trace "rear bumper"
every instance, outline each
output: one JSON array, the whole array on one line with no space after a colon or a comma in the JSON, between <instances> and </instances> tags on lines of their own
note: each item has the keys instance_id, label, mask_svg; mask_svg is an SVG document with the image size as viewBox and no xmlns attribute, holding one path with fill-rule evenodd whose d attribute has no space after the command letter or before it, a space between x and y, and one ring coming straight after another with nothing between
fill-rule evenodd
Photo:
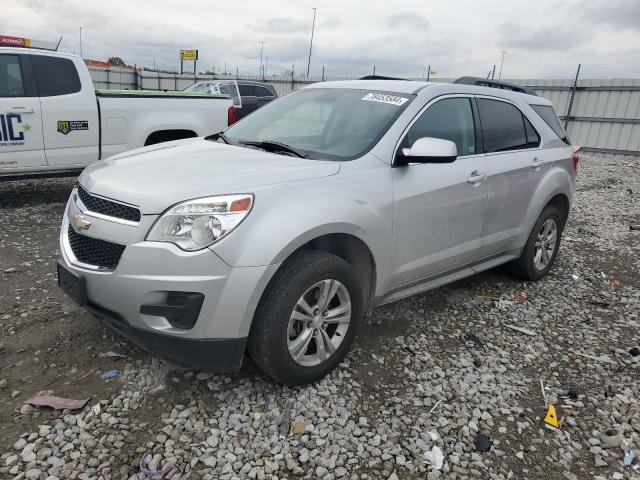
<instances>
[{"instance_id":1,"label":"rear bumper","mask_svg":"<svg viewBox=\"0 0 640 480\"><path fill-rule=\"evenodd\" d=\"M166 359L180 366L201 371L219 373L227 373L239 370L241 366L247 339L247 337L225 339L221 338L211 339L202 339L184 338L152 332L134 327L127 322L123 317L108 308L90 302L84 307L94 316L106 322L117 332L143 349L153 354Z\"/></svg>"}]
</instances>

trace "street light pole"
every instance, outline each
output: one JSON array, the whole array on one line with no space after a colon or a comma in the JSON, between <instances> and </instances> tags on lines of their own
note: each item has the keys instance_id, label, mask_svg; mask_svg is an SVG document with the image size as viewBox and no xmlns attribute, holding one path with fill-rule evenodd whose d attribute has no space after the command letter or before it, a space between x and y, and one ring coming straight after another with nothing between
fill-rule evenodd
<instances>
[{"instance_id":1,"label":"street light pole","mask_svg":"<svg viewBox=\"0 0 640 480\"><path fill-rule=\"evenodd\" d=\"M80 50L80 54L81 58L83 58L82 47L82 27L79 27L79 38L80 46L79 44Z\"/></svg>"},{"instance_id":2,"label":"street light pole","mask_svg":"<svg viewBox=\"0 0 640 480\"><path fill-rule=\"evenodd\" d=\"M499 79L501 79L501 77L503 66L505 56L506 52L503 50L501 50L502 55L500 67L499 74Z\"/></svg>"},{"instance_id":3,"label":"street light pole","mask_svg":"<svg viewBox=\"0 0 640 480\"><path fill-rule=\"evenodd\" d=\"M265 41L260 41L261 46L260 57L260 75L262 75L263 69L263 52Z\"/></svg>"},{"instance_id":4,"label":"street light pole","mask_svg":"<svg viewBox=\"0 0 640 480\"><path fill-rule=\"evenodd\" d=\"M310 69L310 63L312 51L312 49L314 34L316 15L316 9L317 8L313 7L313 19L311 36L310 43L308 62L307 73L307 77L309 77Z\"/></svg>"}]
</instances>

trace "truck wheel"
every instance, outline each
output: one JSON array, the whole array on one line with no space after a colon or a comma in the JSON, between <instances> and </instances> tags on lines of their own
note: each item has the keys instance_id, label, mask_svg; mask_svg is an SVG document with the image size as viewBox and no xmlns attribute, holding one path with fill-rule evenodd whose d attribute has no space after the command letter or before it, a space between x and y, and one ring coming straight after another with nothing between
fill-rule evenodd
<instances>
[{"instance_id":1,"label":"truck wheel","mask_svg":"<svg viewBox=\"0 0 640 480\"><path fill-rule=\"evenodd\" d=\"M304 250L296 254L285 263L272 279L257 308L248 342L249 353L256 364L273 379L291 385L307 384L323 377L336 367L345 356L353 341L362 315L363 297L361 283L355 270L344 260L334 255L314 250Z\"/></svg>"},{"instance_id":2,"label":"truck wheel","mask_svg":"<svg viewBox=\"0 0 640 480\"><path fill-rule=\"evenodd\" d=\"M545 276L551 268L557 255L561 241L562 227L561 215L557 208L553 206L547 206L543 211L536 222L530 234L520 257L507 265L508 270L510 274L519 279L534 281L539 280Z\"/></svg>"}]
</instances>

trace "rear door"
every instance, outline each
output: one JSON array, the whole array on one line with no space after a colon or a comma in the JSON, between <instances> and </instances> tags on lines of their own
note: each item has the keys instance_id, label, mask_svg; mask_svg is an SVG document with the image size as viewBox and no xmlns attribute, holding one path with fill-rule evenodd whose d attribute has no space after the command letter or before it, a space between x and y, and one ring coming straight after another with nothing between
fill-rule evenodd
<instances>
[{"instance_id":1,"label":"rear door","mask_svg":"<svg viewBox=\"0 0 640 480\"><path fill-rule=\"evenodd\" d=\"M395 287L409 284L470 265L477 258L486 214L488 190L486 157L479 152L479 140L476 133L476 119L473 112L472 98L464 96L453 96L435 100L417 118L411 126L400 144L399 148L409 147L419 138L432 137L450 140L457 144L458 158L451 163L412 164L405 167L393 168L394 196L394 244L395 270L392 281Z\"/></svg>"},{"instance_id":2,"label":"rear door","mask_svg":"<svg viewBox=\"0 0 640 480\"><path fill-rule=\"evenodd\" d=\"M509 251L517 247L516 242L526 225L524 221L533 195L548 165L544 155L540 148L540 136L526 116L515 104L495 97L476 97L482 127L484 147L487 160L490 188L488 205L481 256L483 258Z\"/></svg>"},{"instance_id":3,"label":"rear door","mask_svg":"<svg viewBox=\"0 0 640 480\"><path fill-rule=\"evenodd\" d=\"M98 109L92 83L86 71L81 72L85 75L85 88L83 89L78 69L73 60L69 58L45 55L30 55L34 71L41 104L45 151L48 164L53 166L82 167L98 159L99 132Z\"/></svg>"},{"instance_id":4,"label":"rear door","mask_svg":"<svg viewBox=\"0 0 640 480\"><path fill-rule=\"evenodd\" d=\"M13 170L17 171L23 168L37 167L47 165L44 151L42 123L40 102L36 92L33 76L28 56L9 53L0 53L0 173L9 173Z\"/></svg>"}]
</instances>

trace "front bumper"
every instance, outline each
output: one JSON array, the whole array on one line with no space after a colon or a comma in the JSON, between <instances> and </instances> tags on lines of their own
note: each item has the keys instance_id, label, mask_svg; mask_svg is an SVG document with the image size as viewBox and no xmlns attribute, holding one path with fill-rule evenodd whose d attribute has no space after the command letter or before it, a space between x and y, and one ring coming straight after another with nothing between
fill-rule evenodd
<instances>
[{"instance_id":1,"label":"front bumper","mask_svg":"<svg viewBox=\"0 0 640 480\"><path fill-rule=\"evenodd\" d=\"M195 252L186 252L169 243L143 241L148 225L154 219L143 219L139 225L125 225L91 213L75 203L72 196L65 212L60 235L61 265L74 274L82 277L86 296L86 309L107 322L116 330L143 348L183 366L214 372L226 372L239 369L254 312L261 295L277 266L230 267L208 248ZM78 261L71 250L68 238L69 222L79 212L92 223L88 230L79 233L90 236L96 233L95 237L127 244L116 268L108 271L97 269ZM166 304L170 292L192 292L203 295L202 305L192 328L177 328L163 316L152 314L142 306Z\"/></svg>"}]
</instances>

